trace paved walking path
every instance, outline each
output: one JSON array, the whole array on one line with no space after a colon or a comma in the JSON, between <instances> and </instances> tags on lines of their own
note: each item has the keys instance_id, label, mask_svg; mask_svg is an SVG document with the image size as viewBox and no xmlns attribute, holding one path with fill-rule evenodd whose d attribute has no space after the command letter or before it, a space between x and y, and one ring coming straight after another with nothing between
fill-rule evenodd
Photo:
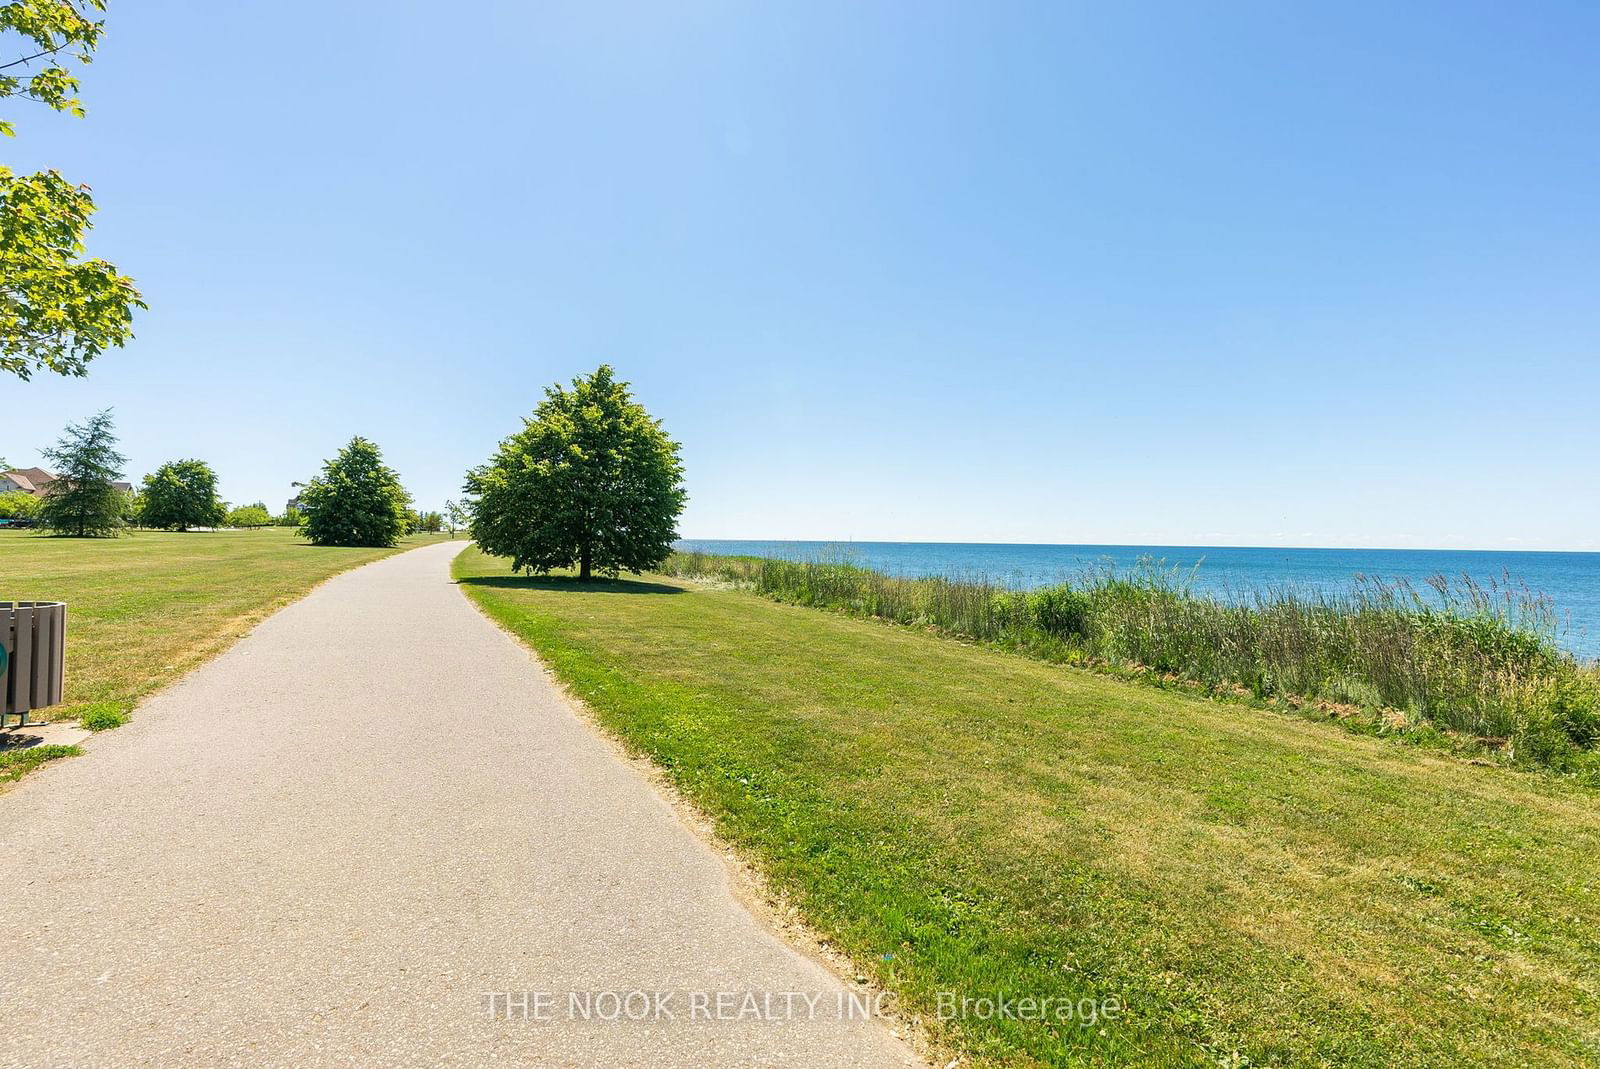
<instances>
[{"instance_id":1,"label":"paved walking path","mask_svg":"<svg viewBox=\"0 0 1600 1069\"><path fill-rule=\"evenodd\" d=\"M864 1066L917 1064L883 1024L838 1018L839 980L770 934L733 899L723 867L647 783L583 723L525 650L477 613L447 577L458 543L423 547L339 576L265 622L228 652L144 705L129 726L92 739L87 756L45 768L0 797L0 1065L199 1065ZM663 1008L677 1020L572 1021L568 992L625 992L671 991ZM805 998L775 996L757 1019L705 1020L750 1009L743 992L821 994L810 1021ZM596 1018L615 1009L603 993L592 1001Z\"/></svg>"}]
</instances>

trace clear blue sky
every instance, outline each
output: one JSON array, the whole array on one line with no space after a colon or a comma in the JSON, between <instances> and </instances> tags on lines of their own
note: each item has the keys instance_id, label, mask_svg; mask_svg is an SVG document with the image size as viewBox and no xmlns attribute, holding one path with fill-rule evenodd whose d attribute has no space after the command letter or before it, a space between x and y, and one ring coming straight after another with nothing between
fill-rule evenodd
<instances>
[{"instance_id":1,"label":"clear blue sky","mask_svg":"<svg viewBox=\"0 0 1600 1069\"><path fill-rule=\"evenodd\" d=\"M3 147L13 168L57 167L94 187L101 210L92 248L137 278L151 305L130 348L102 357L86 380L0 381L0 455L29 464L67 421L113 404L134 476L177 456L211 460L231 501L281 502L353 433L375 438L423 505L438 507L554 381L611 361L684 446L691 502L680 527L685 536L1133 543L1600 548L1600 6L1578 3L647 4L284 0L269 4L112 0L107 39L86 80L83 122L17 103L19 138Z\"/></svg>"}]
</instances>

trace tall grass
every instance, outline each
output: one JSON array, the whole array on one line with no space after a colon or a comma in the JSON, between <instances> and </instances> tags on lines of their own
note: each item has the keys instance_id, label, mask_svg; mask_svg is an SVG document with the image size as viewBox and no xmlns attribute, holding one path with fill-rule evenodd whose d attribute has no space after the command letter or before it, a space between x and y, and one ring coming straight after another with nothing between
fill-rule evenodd
<instances>
[{"instance_id":1,"label":"tall grass","mask_svg":"<svg viewBox=\"0 0 1600 1069\"><path fill-rule=\"evenodd\" d=\"M1556 643L1556 615L1548 599L1512 584L1485 586L1468 579L1433 578L1425 587L1358 576L1343 592L1271 588L1211 597L1193 591L1193 575L1144 562L1129 571L1102 569L1042 590L1017 591L980 577L901 578L840 561L726 557L695 552L674 554L663 570L674 576L740 584L777 600L925 626L1059 660L1099 664L1261 698L1319 702L1367 712L1369 722L1392 728L1445 732L1491 746L1517 762L1600 776L1600 667L1578 662Z\"/></svg>"}]
</instances>

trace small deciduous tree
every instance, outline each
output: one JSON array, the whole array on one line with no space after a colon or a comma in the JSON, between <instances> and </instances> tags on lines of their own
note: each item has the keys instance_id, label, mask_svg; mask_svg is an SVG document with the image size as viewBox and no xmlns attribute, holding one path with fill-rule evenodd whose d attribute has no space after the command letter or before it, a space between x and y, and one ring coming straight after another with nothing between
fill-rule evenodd
<instances>
[{"instance_id":1,"label":"small deciduous tree","mask_svg":"<svg viewBox=\"0 0 1600 1069\"><path fill-rule=\"evenodd\" d=\"M112 484L122 478L126 457L117 451L111 411L107 408L81 424L70 424L54 447L44 450L44 456L57 467L57 478L47 485L40 512L40 522L59 534L81 537L116 535L125 524L126 493Z\"/></svg>"},{"instance_id":2,"label":"small deciduous tree","mask_svg":"<svg viewBox=\"0 0 1600 1069\"><path fill-rule=\"evenodd\" d=\"M217 495L217 480L213 469L205 462L195 459L187 459L164 463L153 473L144 477L139 516L141 525L147 527L182 531L194 527L213 527L222 524L226 510Z\"/></svg>"},{"instance_id":3,"label":"small deciduous tree","mask_svg":"<svg viewBox=\"0 0 1600 1069\"><path fill-rule=\"evenodd\" d=\"M676 522L686 500L678 445L615 378L613 368L603 365L589 376L575 379L570 390L554 384L520 431L504 440L492 460L467 474L466 489L473 499L471 535L485 552L511 558L514 569L540 572L576 565L585 581L596 571L613 577L623 570L637 572L660 566L670 552L676 533Z\"/></svg>"},{"instance_id":4,"label":"small deciduous tree","mask_svg":"<svg viewBox=\"0 0 1600 1069\"><path fill-rule=\"evenodd\" d=\"M377 445L357 436L334 458L325 463L322 474L308 482L299 497L306 519L301 531L313 544L344 546L393 546L407 530L410 495L403 489L395 472L384 464Z\"/></svg>"},{"instance_id":5,"label":"small deciduous tree","mask_svg":"<svg viewBox=\"0 0 1600 1069\"><path fill-rule=\"evenodd\" d=\"M468 510L461 504L453 500L447 500L445 504L445 513L452 538L454 537L458 528L466 525L471 517Z\"/></svg>"},{"instance_id":6,"label":"small deciduous tree","mask_svg":"<svg viewBox=\"0 0 1600 1069\"><path fill-rule=\"evenodd\" d=\"M20 176L0 165L0 371L26 379L39 369L83 376L89 362L109 347L123 345L130 336L134 309L145 307L132 281L104 260L84 258L84 239L95 207L88 188L70 182L54 170ZM0 44L15 44L21 55L0 60L0 99L28 99L57 111L82 116L77 78L69 62L89 63L105 26L86 12L103 12L106 0L18 0L0 5ZM12 136L12 124L0 119L0 134Z\"/></svg>"},{"instance_id":7,"label":"small deciduous tree","mask_svg":"<svg viewBox=\"0 0 1600 1069\"><path fill-rule=\"evenodd\" d=\"M239 506L228 511L224 521L227 526L239 528L269 526L272 522L272 518L263 501L254 504Z\"/></svg>"}]
</instances>

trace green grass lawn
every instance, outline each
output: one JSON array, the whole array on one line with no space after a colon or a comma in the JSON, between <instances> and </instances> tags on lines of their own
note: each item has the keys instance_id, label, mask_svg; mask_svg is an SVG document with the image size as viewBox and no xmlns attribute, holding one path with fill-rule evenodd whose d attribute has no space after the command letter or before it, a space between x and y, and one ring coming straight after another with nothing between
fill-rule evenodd
<instances>
[{"instance_id":1,"label":"green grass lawn","mask_svg":"<svg viewBox=\"0 0 1600 1069\"><path fill-rule=\"evenodd\" d=\"M336 573L397 551L384 549L311 547L286 527L249 530L177 533L141 531L116 539L55 538L32 532L0 532L0 600L50 600L68 603L65 705L39 714L46 719L82 718L87 726L108 726L121 721L137 700L225 649L258 621ZM403 541L401 550L442 537L424 534Z\"/></svg>"},{"instance_id":2,"label":"green grass lawn","mask_svg":"<svg viewBox=\"0 0 1600 1069\"><path fill-rule=\"evenodd\" d=\"M1593 1065L1600 1061L1600 795L1549 776L1475 765L1294 718L1159 691L915 631L675 580L591 585L510 578L504 563L469 550L455 564L464 588L493 617L536 649L613 733L654 761L821 931L932 1026L936 1042L983 1065ZM937 993L1116 999L1126 1010L1096 1024L934 1019Z\"/></svg>"}]
</instances>

